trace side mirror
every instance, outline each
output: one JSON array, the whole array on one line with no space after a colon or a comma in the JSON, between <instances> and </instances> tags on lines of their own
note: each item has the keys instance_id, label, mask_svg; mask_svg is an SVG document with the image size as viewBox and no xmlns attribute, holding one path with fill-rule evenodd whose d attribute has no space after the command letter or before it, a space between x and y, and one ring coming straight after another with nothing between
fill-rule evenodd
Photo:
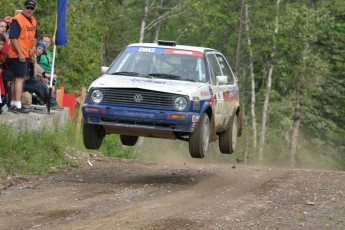
<instances>
[{"instance_id":1,"label":"side mirror","mask_svg":"<svg viewBox=\"0 0 345 230\"><path fill-rule=\"evenodd\" d=\"M110 67L104 66L102 66L101 69L101 73L104 74L106 73L109 68Z\"/></svg>"},{"instance_id":2,"label":"side mirror","mask_svg":"<svg viewBox=\"0 0 345 230\"><path fill-rule=\"evenodd\" d=\"M223 75L224 76L216 76L216 77L218 84L227 84L227 76Z\"/></svg>"}]
</instances>

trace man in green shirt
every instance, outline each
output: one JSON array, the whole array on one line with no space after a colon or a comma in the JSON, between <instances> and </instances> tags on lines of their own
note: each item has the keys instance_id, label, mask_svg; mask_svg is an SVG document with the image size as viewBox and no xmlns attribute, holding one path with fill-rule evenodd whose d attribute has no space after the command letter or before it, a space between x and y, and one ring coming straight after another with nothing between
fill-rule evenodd
<instances>
[{"instance_id":1,"label":"man in green shirt","mask_svg":"<svg viewBox=\"0 0 345 230\"><path fill-rule=\"evenodd\" d=\"M45 34L41 36L40 41L43 42L46 46L46 48L44 52L40 57L39 66L43 69L44 73L50 74L49 75L50 77L51 73L52 67L52 62L53 58L52 54L49 50L50 45L52 40L49 34ZM52 88L52 92L55 93L56 78L54 78L53 81ZM48 85L50 85L50 79L48 82ZM55 73L54 76L56 76Z\"/></svg>"},{"instance_id":2,"label":"man in green shirt","mask_svg":"<svg viewBox=\"0 0 345 230\"><path fill-rule=\"evenodd\" d=\"M52 54L49 50L49 46L51 45L51 39L50 35L46 34L45 34L41 36L40 41L44 43L46 46L46 48L44 52L41 56L41 58L39 64L46 73L51 73L52 63Z\"/></svg>"}]
</instances>

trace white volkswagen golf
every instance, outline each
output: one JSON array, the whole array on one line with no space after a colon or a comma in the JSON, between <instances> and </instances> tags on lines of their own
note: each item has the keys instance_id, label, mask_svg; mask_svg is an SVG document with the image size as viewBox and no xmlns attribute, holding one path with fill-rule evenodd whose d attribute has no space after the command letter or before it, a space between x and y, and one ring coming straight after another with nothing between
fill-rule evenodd
<instances>
[{"instance_id":1,"label":"white volkswagen golf","mask_svg":"<svg viewBox=\"0 0 345 230\"><path fill-rule=\"evenodd\" d=\"M136 144L139 136L183 140L188 141L190 155L195 158L202 158L206 155L209 143L219 139L219 147L221 152L227 154L233 153L236 147L237 137L241 135L242 127L239 99L239 91L237 80L224 56L217 50L210 48L177 45L172 41L159 41L155 43L143 43L131 44L124 49L109 67L102 67L103 75L94 81L89 88L85 103L82 108L83 116L83 139L85 147L89 149L97 149L101 146L104 136L110 134L119 134L122 144L132 146Z\"/></svg>"}]
</instances>

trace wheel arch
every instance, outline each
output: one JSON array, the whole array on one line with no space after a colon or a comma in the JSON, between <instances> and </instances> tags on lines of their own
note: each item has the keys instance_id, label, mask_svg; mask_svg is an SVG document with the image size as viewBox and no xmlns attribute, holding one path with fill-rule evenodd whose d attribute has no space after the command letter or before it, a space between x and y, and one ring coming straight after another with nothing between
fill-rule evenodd
<instances>
[{"instance_id":1,"label":"wheel arch","mask_svg":"<svg viewBox=\"0 0 345 230\"><path fill-rule=\"evenodd\" d=\"M238 106L236 112L236 113L238 120L238 136L239 138L242 134L243 121L242 112L240 108L240 106Z\"/></svg>"},{"instance_id":2,"label":"wheel arch","mask_svg":"<svg viewBox=\"0 0 345 230\"><path fill-rule=\"evenodd\" d=\"M215 121L213 113L213 110L210 104L209 104L208 108L207 106L203 113L201 113L201 116L204 112L205 113L208 115L210 122L210 142L213 142L217 140L217 136L215 126Z\"/></svg>"}]
</instances>

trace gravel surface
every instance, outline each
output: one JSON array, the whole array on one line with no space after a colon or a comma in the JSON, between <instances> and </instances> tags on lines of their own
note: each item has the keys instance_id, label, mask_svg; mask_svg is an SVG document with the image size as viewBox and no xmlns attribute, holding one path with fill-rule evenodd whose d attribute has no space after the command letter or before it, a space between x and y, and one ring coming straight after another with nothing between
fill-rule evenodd
<instances>
[{"instance_id":1,"label":"gravel surface","mask_svg":"<svg viewBox=\"0 0 345 230\"><path fill-rule=\"evenodd\" d=\"M272 168L223 164L191 164L187 163L175 164L155 163L144 161L126 160L101 157L84 158L80 168L59 168L55 174L37 177L27 177L14 176L0 182L0 229L345 229L345 172L331 171Z\"/></svg>"}]
</instances>

